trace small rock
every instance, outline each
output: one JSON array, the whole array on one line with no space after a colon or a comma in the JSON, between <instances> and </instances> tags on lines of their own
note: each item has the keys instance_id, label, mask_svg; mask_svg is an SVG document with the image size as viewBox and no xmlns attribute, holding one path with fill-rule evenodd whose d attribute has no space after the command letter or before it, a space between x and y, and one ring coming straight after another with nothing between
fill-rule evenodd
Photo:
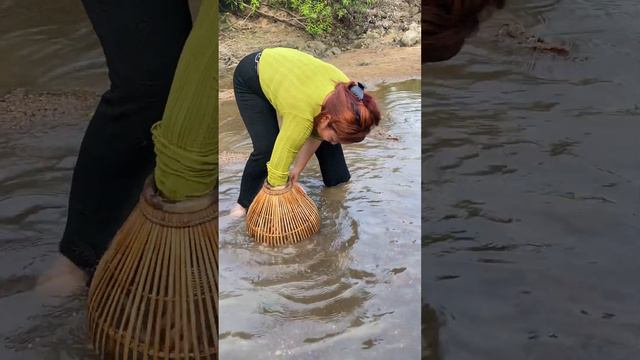
<instances>
[{"instance_id":1,"label":"small rock","mask_svg":"<svg viewBox=\"0 0 640 360\"><path fill-rule=\"evenodd\" d=\"M371 30L367 32L366 37L366 38L371 39L377 39L381 36L380 35L376 30Z\"/></svg>"},{"instance_id":2,"label":"small rock","mask_svg":"<svg viewBox=\"0 0 640 360\"><path fill-rule=\"evenodd\" d=\"M317 55L324 53L326 51L327 47L325 44L319 41L311 41L306 44L306 48Z\"/></svg>"},{"instance_id":3,"label":"small rock","mask_svg":"<svg viewBox=\"0 0 640 360\"><path fill-rule=\"evenodd\" d=\"M412 30L407 30L409 31L405 32L401 39L401 42L402 46L409 47L414 45L418 43L420 39L420 33L416 31Z\"/></svg>"},{"instance_id":4,"label":"small rock","mask_svg":"<svg viewBox=\"0 0 640 360\"><path fill-rule=\"evenodd\" d=\"M368 40L364 39L361 39L357 40L352 44L353 48L358 49L362 48L366 48L368 45Z\"/></svg>"},{"instance_id":5,"label":"small rock","mask_svg":"<svg viewBox=\"0 0 640 360\"><path fill-rule=\"evenodd\" d=\"M338 55L341 54L342 51L338 48L337 47L333 47L327 51L327 55L332 56Z\"/></svg>"},{"instance_id":6,"label":"small rock","mask_svg":"<svg viewBox=\"0 0 640 360\"><path fill-rule=\"evenodd\" d=\"M393 22L389 20L384 20L381 22L381 26L385 29L389 29L393 24Z\"/></svg>"},{"instance_id":7,"label":"small rock","mask_svg":"<svg viewBox=\"0 0 640 360\"><path fill-rule=\"evenodd\" d=\"M392 29L388 32L387 36L395 41L400 41L402 34L399 34L397 30L396 29Z\"/></svg>"},{"instance_id":8,"label":"small rock","mask_svg":"<svg viewBox=\"0 0 640 360\"><path fill-rule=\"evenodd\" d=\"M419 33L421 28L420 29L420 25L419 25L414 22L412 22L409 26L409 30L411 30L415 31Z\"/></svg>"}]
</instances>

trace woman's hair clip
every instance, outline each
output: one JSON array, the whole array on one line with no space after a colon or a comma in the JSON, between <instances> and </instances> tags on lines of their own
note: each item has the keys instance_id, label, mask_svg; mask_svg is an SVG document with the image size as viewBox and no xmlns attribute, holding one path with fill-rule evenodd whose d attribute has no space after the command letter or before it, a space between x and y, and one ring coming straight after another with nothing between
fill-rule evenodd
<instances>
[{"instance_id":1,"label":"woman's hair clip","mask_svg":"<svg viewBox=\"0 0 640 360\"><path fill-rule=\"evenodd\" d=\"M364 97L364 93L365 85L359 82L355 82L357 83L353 85L348 89L361 101L362 101Z\"/></svg>"}]
</instances>

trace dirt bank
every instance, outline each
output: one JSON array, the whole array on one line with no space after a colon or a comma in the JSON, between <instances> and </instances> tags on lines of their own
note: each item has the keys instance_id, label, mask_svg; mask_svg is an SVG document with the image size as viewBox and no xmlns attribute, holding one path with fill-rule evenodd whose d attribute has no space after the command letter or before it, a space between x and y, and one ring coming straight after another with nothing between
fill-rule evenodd
<instances>
[{"instance_id":1,"label":"dirt bank","mask_svg":"<svg viewBox=\"0 0 640 360\"><path fill-rule=\"evenodd\" d=\"M324 35L312 36L305 31L300 17L288 11L266 5L262 6L253 13L248 11L243 13L222 12L220 19L220 48L221 66L226 67L233 66L248 52L258 47L285 46L304 50L320 57L335 55L347 50L365 48L376 48L392 46L415 46L420 44L420 2L416 0L376 0L373 5L362 14L355 24L334 24L334 30Z\"/></svg>"},{"instance_id":2,"label":"dirt bank","mask_svg":"<svg viewBox=\"0 0 640 360\"><path fill-rule=\"evenodd\" d=\"M278 46L298 49L312 54L336 65L352 78L373 85L377 83L398 81L420 77L420 3L413 0L396 1L386 0L379 0L374 7L367 11L362 24L347 35L327 35L315 38L300 28L275 19L286 19L291 15L265 6L260 10L268 16L257 14L243 18L227 12L221 15L221 30L219 38L220 58L220 101L232 100L233 95L231 81L232 73L235 66L242 57L259 49Z\"/></svg>"}]
</instances>

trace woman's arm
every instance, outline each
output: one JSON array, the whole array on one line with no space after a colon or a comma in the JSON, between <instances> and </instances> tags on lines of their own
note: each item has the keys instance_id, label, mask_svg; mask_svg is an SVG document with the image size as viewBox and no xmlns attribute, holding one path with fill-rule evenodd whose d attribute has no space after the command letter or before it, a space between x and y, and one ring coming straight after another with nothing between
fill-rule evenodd
<instances>
[{"instance_id":1,"label":"woman's arm","mask_svg":"<svg viewBox=\"0 0 640 360\"><path fill-rule=\"evenodd\" d=\"M289 177L289 170L297 155L312 131L313 123L304 118L291 114L283 114L283 121L272 152L269 162L267 164L268 174L267 183L275 188L286 184Z\"/></svg>"},{"instance_id":2,"label":"woman's arm","mask_svg":"<svg viewBox=\"0 0 640 360\"><path fill-rule=\"evenodd\" d=\"M318 139L313 137L309 137L304 144L300 150L295 160L292 168L290 174L290 178L292 182L297 182L300 174L304 169L308 163L310 159L319 147L322 141Z\"/></svg>"}]
</instances>

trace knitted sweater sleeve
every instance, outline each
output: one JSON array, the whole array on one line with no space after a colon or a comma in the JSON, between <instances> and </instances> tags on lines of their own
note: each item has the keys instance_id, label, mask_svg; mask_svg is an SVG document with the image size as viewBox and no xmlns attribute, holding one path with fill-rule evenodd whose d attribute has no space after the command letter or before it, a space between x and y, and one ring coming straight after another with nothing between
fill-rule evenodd
<instances>
[{"instance_id":1,"label":"knitted sweater sleeve","mask_svg":"<svg viewBox=\"0 0 640 360\"><path fill-rule=\"evenodd\" d=\"M305 118L295 114L288 113L282 115L282 124L273 149L270 160L267 164L268 174L267 180L270 185L275 186L283 185L287 183L289 174L289 169L294 161L297 154L307 139L311 134L313 129L312 122Z\"/></svg>"}]
</instances>

